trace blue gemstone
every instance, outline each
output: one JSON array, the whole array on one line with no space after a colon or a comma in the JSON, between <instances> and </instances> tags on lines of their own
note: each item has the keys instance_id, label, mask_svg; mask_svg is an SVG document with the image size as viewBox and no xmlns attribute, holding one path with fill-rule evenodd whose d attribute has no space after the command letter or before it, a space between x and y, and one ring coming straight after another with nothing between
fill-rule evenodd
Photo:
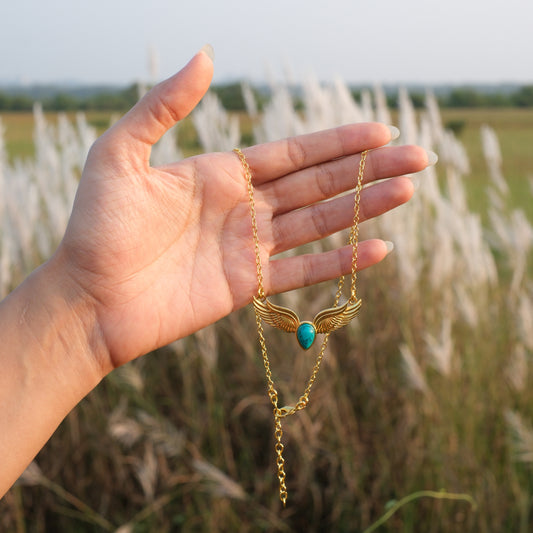
<instances>
[{"instance_id":1,"label":"blue gemstone","mask_svg":"<svg viewBox=\"0 0 533 533\"><path fill-rule=\"evenodd\" d=\"M316 337L316 332L315 328L313 324L309 322L304 322L299 325L296 334L297 338L300 345L305 350L309 349L312 345Z\"/></svg>"}]
</instances>

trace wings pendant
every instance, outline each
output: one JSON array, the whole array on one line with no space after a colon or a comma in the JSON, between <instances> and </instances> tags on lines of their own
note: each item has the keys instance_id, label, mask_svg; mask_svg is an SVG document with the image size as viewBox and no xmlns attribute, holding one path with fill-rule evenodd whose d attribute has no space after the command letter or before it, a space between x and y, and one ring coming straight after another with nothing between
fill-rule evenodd
<instances>
[{"instance_id":1,"label":"wings pendant","mask_svg":"<svg viewBox=\"0 0 533 533\"><path fill-rule=\"evenodd\" d=\"M272 303L267 299L260 299L254 296L253 303L256 312L267 324L287 332L295 332L299 343L303 349L309 349L315 340L317 333L328 333L347 325L357 314L362 304L362 300L358 300L354 303L347 302L342 306L330 308L320 311L314 318L312 322L306 321L301 322L297 314L291 309L276 305Z\"/></svg>"}]
</instances>

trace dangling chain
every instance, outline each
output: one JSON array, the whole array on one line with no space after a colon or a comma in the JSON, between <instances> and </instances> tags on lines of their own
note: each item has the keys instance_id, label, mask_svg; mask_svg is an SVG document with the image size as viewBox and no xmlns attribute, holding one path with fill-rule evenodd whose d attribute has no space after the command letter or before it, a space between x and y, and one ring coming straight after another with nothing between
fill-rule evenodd
<instances>
[{"instance_id":1,"label":"dangling chain","mask_svg":"<svg viewBox=\"0 0 533 533\"><path fill-rule=\"evenodd\" d=\"M245 157L241 150L234 149L243 167L247 180L256 265L258 284L258 291L254 301L257 327L267 382L267 392L273 407L275 427L276 450L280 497L284 507L288 496L285 480L286 476L284 466L281 420L306 407L309 401L311 389L317 377L331 331L345 325L356 314L362 302L356 299L356 291L360 201L367 151L361 153L354 198L354 215L348 243L352 246L350 298L344 306L338 307L344 283L344 276L340 276L333 307L318 314L312 323L307 322L301 323L293 311L271 304L266 298L260 253L260 246L251 170ZM316 332L325 334L306 387L295 406L278 407L278 394L274 384L263 329L262 320L276 327L289 331L297 331L302 324L312 324ZM301 344L305 349L309 347Z\"/></svg>"}]
</instances>

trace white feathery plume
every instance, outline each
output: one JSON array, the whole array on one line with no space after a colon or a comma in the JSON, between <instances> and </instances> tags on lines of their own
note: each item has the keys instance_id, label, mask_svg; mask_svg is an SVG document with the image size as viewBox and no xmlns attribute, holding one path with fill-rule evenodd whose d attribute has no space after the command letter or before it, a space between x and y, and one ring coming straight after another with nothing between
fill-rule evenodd
<instances>
[{"instance_id":1,"label":"white feathery plume","mask_svg":"<svg viewBox=\"0 0 533 533\"><path fill-rule=\"evenodd\" d=\"M143 429L139 423L131 418L118 418L112 417L108 425L108 431L111 436L123 445L127 447L131 447L143 437Z\"/></svg>"},{"instance_id":2,"label":"white feathery plume","mask_svg":"<svg viewBox=\"0 0 533 533\"><path fill-rule=\"evenodd\" d=\"M127 523L123 525L116 529L114 533L134 533L134 525L130 523Z\"/></svg>"},{"instance_id":3,"label":"white feathery plume","mask_svg":"<svg viewBox=\"0 0 533 533\"><path fill-rule=\"evenodd\" d=\"M527 349L533 352L533 291L525 289L527 292L521 294L519 300L517 316L517 328L521 341Z\"/></svg>"},{"instance_id":4,"label":"white feathery plume","mask_svg":"<svg viewBox=\"0 0 533 533\"><path fill-rule=\"evenodd\" d=\"M492 182L496 187L500 194L507 195L509 190L508 186L504 178L501 170L502 160L501 152L499 142L496 134L490 126L485 124L481 126L481 136L483 152L488 168L490 177Z\"/></svg>"},{"instance_id":5,"label":"white feathery plume","mask_svg":"<svg viewBox=\"0 0 533 533\"><path fill-rule=\"evenodd\" d=\"M413 294L414 287L416 286L420 278L424 263L420 248L420 241L416 237L419 227L419 219L414 212L412 218L406 214L405 210L398 209L394 215L384 220L380 221L380 226L384 235L393 242L397 251L394 256L398 270L398 275L401 280L401 288L404 294ZM402 216L406 217L393 229L394 221L398 221Z\"/></svg>"},{"instance_id":6,"label":"white feathery plume","mask_svg":"<svg viewBox=\"0 0 533 533\"><path fill-rule=\"evenodd\" d=\"M478 302L482 301L479 293L477 290L474 299L473 292L467 284L463 283L455 283L453 289L455 300L455 307L466 324L472 328L475 328L479 323L480 316Z\"/></svg>"},{"instance_id":7,"label":"white feathery plume","mask_svg":"<svg viewBox=\"0 0 533 533\"><path fill-rule=\"evenodd\" d=\"M142 438L143 434L143 428L137 421L127 416L127 403L123 398L110 414L108 422L108 432L112 437L125 446L130 448Z\"/></svg>"},{"instance_id":8,"label":"white feathery plume","mask_svg":"<svg viewBox=\"0 0 533 533\"><path fill-rule=\"evenodd\" d=\"M361 98L360 103L362 115L362 120L366 122L374 121L374 112L372 102L372 96L369 90L365 89L361 91Z\"/></svg>"},{"instance_id":9,"label":"white feathery plume","mask_svg":"<svg viewBox=\"0 0 533 533\"><path fill-rule=\"evenodd\" d=\"M251 87L249 83L243 82L241 85L241 89L245 106L249 116L255 120L258 116L258 108L256 99L254 95Z\"/></svg>"},{"instance_id":10,"label":"white feathery plume","mask_svg":"<svg viewBox=\"0 0 533 533\"><path fill-rule=\"evenodd\" d=\"M163 418L157 418L141 410L137 411L135 419L127 415L128 405L126 401L121 401L111 414L109 418L108 427L108 431L111 436L126 447L130 448L141 440L150 441L151 445L159 452L170 458L176 457L182 454L185 446L185 437L182 431L178 430L171 422Z\"/></svg>"},{"instance_id":11,"label":"white feathery plume","mask_svg":"<svg viewBox=\"0 0 533 533\"><path fill-rule=\"evenodd\" d=\"M150 442L146 442L145 447L144 454L142 459L136 457L134 460L134 468L135 474L141 486L146 500L151 502L154 498L158 477L158 464L154 449Z\"/></svg>"},{"instance_id":12,"label":"white feathery plume","mask_svg":"<svg viewBox=\"0 0 533 533\"><path fill-rule=\"evenodd\" d=\"M115 376L130 387L136 392L140 394L144 391L144 380L143 375L139 368L141 361L135 361L124 365L117 369Z\"/></svg>"},{"instance_id":13,"label":"white feathery plume","mask_svg":"<svg viewBox=\"0 0 533 533\"><path fill-rule=\"evenodd\" d=\"M495 187L489 187L485 190L488 198L488 205L494 210L499 213L505 211L506 207L506 197Z\"/></svg>"},{"instance_id":14,"label":"white feathery plume","mask_svg":"<svg viewBox=\"0 0 533 533\"><path fill-rule=\"evenodd\" d=\"M79 150L78 148L79 159L78 166L81 170L84 167L88 153L91 147L97 139L97 134L96 129L89 124L85 114L79 111L76 115L76 127Z\"/></svg>"},{"instance_id":15,"label":"white feathery plume","mask_svg":"<svg viewBox=\"0 0 533 533\"><path fill-rule=\"evenodd\" d=\"M149 89L145 82L139 81L136 83L137 95L137 99L140 100L146 95L149 90Z\"/></svg>"},{"instance_id":16,"label":"white feathery plume","mask_svg":"<svg viewBox=\"0 0 533 533\"><path fill-rule=\"evenodd\" d=\"M7 152L6 152L4 136L5 134L5 129L1 117L0 118L0 197L3 201L0 202L0 221L2 217L6 206L5 199L6 201L6 193L7 183L6 185L8 167ZM0 229L1 232L1 226Z\"/></svg>"},{"instance_id":17,"label":"white feathery plume","mask_svg":"<svg viewBox=\"0 0 533 533\"><path fill-rule=\"evenodd\" d=\"M314 76L308 78L303 85L304 118L302 122L304 126L305 132L319 131L328 128L333 127L337 118L335 115L335 103L330 92L319 84L318 80Z\"/></svg>"},{"instance_id":18,"label":"white feathery plume","mask_svg":"<svg viewBox=\"0 0 533 533\"><path fill-rule=\"evenodd\" d=\"M466 215L469 212L468 207L466 193L462 180L462 176L456 166L449 165L446 169L446 180L448 197L455 210Z\"/></svg>"},{"instance_id":19,"label":"white feathery plume","mask_svg":"<svg viewBox=\"0 0 533 533\"><path fill-rule=\"evenodd\" d=\"M525 346L519 344L514 347L506 369L505 370L505 376L508 382L516 391L520 392L524 390L526 386L528 374L528 366Z\"/></svg>"},{"instance_id":20,"label":"white feathery plume","mask_svg":"<svg viewBox=\"0 0 533 533\"><path fill-rule=\"evenodd\" d=\"M529 463L533 462L533 430L530 425L526 424L518 413L512 410L508 410L504 413L505 419L513 437L513 450L516 461Z\"/></svg>"},{"instance_id":21,"label":"white feathery plume","mask_svg":"<svg viewBox=\"0 0 533 533\"><path fill-rule=\"evenodd\" d=\"M2 225L3 230L0 234L0 299L3 299L8 293L12 283L11 266L13 263L11 259L12 251L9 238L6 231L6 227L5 218L3 217L4 221Z\"/></svg>"},{"instance_id":22,"label":"white feathery plume","mask_svg":"<svg viewBox=\"0 0 533 533\"><path fill-rule=\"evenodd\" d=\"M268 103L264 107L261 122L253 127L256 142L261 143L284 138L296 135L304 129L302 123L295 110L293 100L288 87L281 84L276 84L271 86L271 97Z\"/></svg>"},{"instance_id":23,"label":"white feathery plume","mask_svg":"<svg viewBox=\"0 0 533 533\"><path fill-rule=\"evenodd\" d=\"M399 127L401 134L400 139L402 144L416 144L418 140L418 132L416 114L412 103L407 91L404 87L400 87L398 94L399 120Z\"/></svg>"},{"instance_id":24,"label":"white feathery plume","mask_svg":"<svg viewBox=\"0 0 533 533\"><path fill-rule=\"evenodd\" d=\"M471 212L461 213L455 212L455 218L448 221L450 229L453 233L457 247L456 260L458 263L456 268L460 266L462 274L461 279L471 288L489 285L495 285L497 281L497 270L493 255L491 253L485 240L480 216Z\"/></svg>"},{"instance_id":25,"label":"white feathery plume","mask_svg":"<svg viewBox=\"0 0 533 533\"><path fill-rule=\"evenodd\" d=\"M432 228L433 231L431 252L431 261L429 267L429 279L433 288L438 291L442 284L452 282L455 276L457 265L456 265L455 242L454 235L449 225L453 220L454 213L450 213L451 209L449 205L441 202L436 212L434 224Z\"/></svg>"},{"instance_id":26,"label":"white feathery plume","mask_svg":"<svg viewBox=\"0 0 533 533\"><path fill-rule=\"evenodd\" d=\"M441 165L447 165L455 167L457 171L460 175L466 175L470 173L470 164L469 159L463 144L458 140L452 132L447 130L442 133L439 145L439 160Z\"/></svg>"},{"instance_id":27,"label":"white feathery plume","mask_svg":"<svg viewBox=\"0 0 533 533\"><path fill-rule=\"evenodd\" d=\"M218 340L217 329L213 324L198 331L194 334L197 341L198 352L202 359L210 370L214 369L217 363L218 355Z\"/></svg>"},{"instance_id":28,"label":"white feathery plume","mask_svg":"<svg viewBox=\"0 0 533 533\"><path fill-rule=\"evenodd\" d=\"M414 198L415 202L424 204L424 209L420 208L420 212L426 213L430 206L437 206L442 202L443 198L439 186L436 170L433 166L430 166L425 169L416 175L419 188ZM427 149L431 149L431 145L424 145ZM421 133L424 133L424 129L421 129Z\"/></svg>"},{"instance_id":29,"label":"white feathery plume","mask_svg":"<svg viewBox=\"0 0 533 533\"><path fill-rule=\"evenodd\" d=\"M506 210L506 202L508 198L509 188L501 169L502 163L501 152L497 135L489 125L483 125L481 131L483 151L489 172L492 186L489 190L490 205L489 210L490 229L489 238L493 247L504 253L512 272L512 278L509 292L512 298L518 297L527 275L528 257L533 246L533 227L522 209Z\"/></svg>"},{"instance_id":30,"label":"white feathery plume","mask_svg":"<svg viewBox=\"0 0 533 533\"><path fill-rule=\"evenodd\" d=\"M60 154L61 178L61 184L58 191L62 196L63 201L66 208L66 214L67 222L70 214L78 184L78 177L82 169L87 156L87 152L81 148L76 129L67 118L65 113L58 114L57 139L57 149Z\"/></svg>"},{"instance_id":31,"label":"white feathery plume","mask_svg":"<svg viewBox=\"0 0 533 533\"><path fill-rule=\"evenodd\" d=\"M175 125L166 132L165 133L152 148L150 159L152 165L157 166L171 163L183 159L183 155L178 146L178 134L179 126Z\"/></svg>"},{"instance_id":32,"label":"white feathery plume","mask_svg":"<svg viewBox=\"0 0 533 533\"><path fill-rule=\"evenodd\" d=\"M443 136L445 131L443 125L438 102L432 90L426 90L425 101L426 113L424 118L429 122L429 130L432 136L430 145L423 144L423 146L433 146L438 147L442 141Z\"/></svg>"},{"instance_id":33,"label":"white feathery plume","mask_svg":"<svg viewBox=\"0 0 533 533\"><path fill-rule=\"evenodd\" d=\"M230 151L236 146L240 145L240 130L237 116L230 116L223 107L219 99L216 94L212 92L208 92L194 111L192 118L202 146L205 152L222 151Z\"/></svg>"},{"instance_id":34,"label":"white feathery plume","mask_svg":"<svg viewBox=\"0 0 533 533\"><path fill-rule=\"evenodd\" d=\"M502 212L490 207L489 210L489 218L491 222L492 238L493 245L504 253L512 269L513 274L510 289L511 294L519 294L521 286L527 273L527 263L529 254L533 245L533 227L522 210L518 209L513 210L508 217Z\"/></svg>"},{"instance_id":35,"label":"white feathery plume","mask_svg":"<svg viewBox=\"0 0 533 533\"><path fill-rule=\"evenodd\" d=\"M3 176L3 171L7 164L7 153L5 145L5 127L0 116L0 170ZM0 175L0 183L4 177L1 176ZM1 187L0 190L1 193Z\"/></svg>"},{"instance_id":36,"label":"white feathery plume","mask_svg":"<svg viewBox=\"0 0 533 533\"><path fill-rule=\"evenodd\" d=\"M337 119L339 124L357 123L363 121L363 115L360 107L354 99L349 89L341 78L337 77L334 81L333 86L331 89L333 94L333 101L335 102Z\"/></svg>"},{"instance_id":37,"label":"white feathery plume","mask_svg":"<svg viewBox=\"0 0 533 533\"><path fill-rule=\"evenodd\" d=\"M450 376L452 369L452 359L454 351L454 345L451 326L452 322L449 314L442 317L440 332L436 338L427 331L424 336L426 344L427 350L432 366L438 370L444 376Z\"/></svg>"},{"instance_id":38,"label":"white feathery plume","mask_svg":"<svg viewBox=\"0 0 533 533\"><path fill-rule=\"evenodd\" d=\"M392 124L391 115L387 103L387 98L384 90L382 86L377 83L374 88L375 114L375 120L382 123L387 124Z\"/></svg>"},{"instance_id":39,"label":"white feathery plume","mask_svg":"<svg viewBox=\"0 0 533 533\"><path fill-rule=\"evenodd\" d=\"M419 145L427 149L427 150L431 150L435 147L434 140L434 134L433 129L428 113L423 113L420 118L419 125L418 141Z\"/></svg>"},{"instance_id":40,"label":"white feathery plume","mask_svg":"<svg viewBox=\"0 0 533 533\"><path fill-rule=\"evenodd\" d=\"M184 433L176 428L174 424L167 419L160 417L155 417L143 411L137 412L137 418L142 425L145 437L150 440L157 450L162 453L167 457L171 458L179 456L183 453L185 445L185 438Z\"/></svg>"},{"instance_id":41,"label":"white feathery plume","mask_svg":"<svg viewBox=\"0 0 533 533\"><path fill-rule=\"evenodd\" d=\"M42 215L41 200L38 188L32 178L32 170L29 164L17 162L13 168L11 174L10 184L11 194L11 203L7 206L14 237L20 251L20 259L26 272L31 270L35 264L34 235L35 230L39 225Z\"/></svg>"},{"instance_id":42,"label":"white feathery plume","mask_svg":"<svg viewBox=\"0 0 533 533\"><path fill-rule=\"evenodd\" d=\"M422 370L415 358L410 349L405 343L400 346L400 353L402 357L404 373L410 387L426 394L429 392L428 386Z\"/></svg>"},{"instance_id":43,"label":"white feathery plume","mask_svg":"<svg viewBox=\"0 0 533 533\"><path fill-rule=\"evenodd\" d=\"M38 465L36 461L32 461L20 476L17 481L15 485L30 486L35 486L40 485L44 477L42 471Z\"/></svg>"},{"instance_id":44,"label":"white feathery plume","mask_svg":"<svg viewBox=\"0 0 533 533\"><path fill-rule=\"evenodd\" d=\"M193 467L203 478L209 485L211 493L217 496L222 497L239 500L245 500L247 497L246 493L242 487L221 470L212 464L200 459L193 460Z\"/></svg>"},{"instance_id":45,"label":"white feathery plume","mask_svg":"<svg viewBox=\"0 0 533 533\"><path fill-rule=\"evenodd\" d=\"M155 46L151 45L148 48L148 69L150 82L153 84L157 83L159 76L159 57Z\"/></svg>"},{"instance_id":46,"label":"white feathery plume","mask_svg":"<svg viewBox=\"0 0 533 533\"><path fill-rule=\"evenodd\" d=\"M77 123L78 129L74 128L63 113L58 116L58 124L56 129L46 122L41 106L37 104L34 108L34 120L35 124L34 137L36 155L33 162L25 164L24 173L27 177L26 183L34 183L37 187L41 212L36 211L40 225L45 225L50 236L49 240L52 245L57 245L65 230L71 210L79 176L91 142L96 136L94 131L78 116ZM34 224L31 231L35 231L38 224ZM44 242L43 238L38 238L42 246Z\"/></svg>"}]
</instances>

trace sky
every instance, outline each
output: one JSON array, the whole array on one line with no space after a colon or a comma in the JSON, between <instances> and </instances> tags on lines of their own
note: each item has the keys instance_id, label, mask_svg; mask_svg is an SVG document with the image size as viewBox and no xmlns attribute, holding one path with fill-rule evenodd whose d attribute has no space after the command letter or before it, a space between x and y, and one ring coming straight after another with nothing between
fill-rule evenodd
<instances>
[{"instance_id":1,"label":"sky","mask_svg":"<svg viewBox=\"0 0 533 533\"><path fill-rule=\"evenodd\" d=\"M178 70L207 42L215 49L215 83L246 79L252 82L262 82L272 78L297 82L311 76L327 82L337 77L354 84L377 83L463 84L472 83L533 83L533 2L529 0L306 0L83 0L0 0L0 82L47 83L70 81L85 84L127 84L139 81L152 82L166 77Z\"/></svg>"}]
</instances>

